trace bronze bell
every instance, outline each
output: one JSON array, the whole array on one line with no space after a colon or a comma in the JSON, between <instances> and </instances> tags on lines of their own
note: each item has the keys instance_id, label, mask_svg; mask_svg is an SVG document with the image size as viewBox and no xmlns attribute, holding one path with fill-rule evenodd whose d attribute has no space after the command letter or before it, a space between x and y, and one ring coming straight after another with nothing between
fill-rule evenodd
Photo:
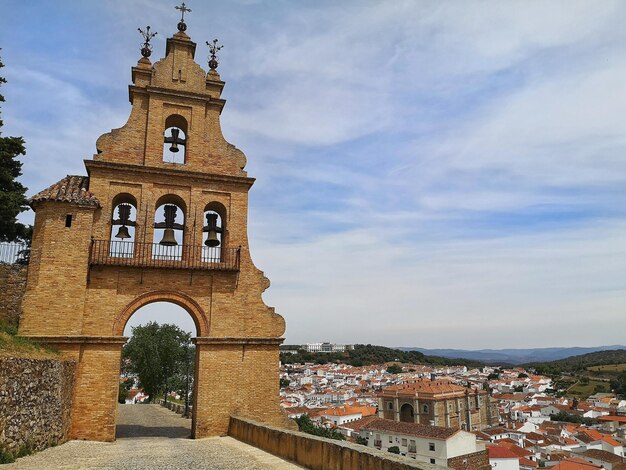
<instances>
[{"instance_id":1,"label":"bronze bell","mask_svg":"<svg viewBox=\"0 0 626 470\"><path fill-rule=\"evenodd\" d=\"M217 234L215 230L209 230L207 240L205 241L205 245L209 247L216 247L220 245L220 242L217 236Z\"/></svg>"},{"instance_id":2,"label":"bronze bell","mask_svg":"<svg viewBox=\"0 0 626 470\"><path fill-rule=\"evenodd\" d=\"M119 229L115 237L121 239L126 239L131 238L130 233L129 235L128 227L124 225L122 225Z\"/></svg>"},{"instance_id":3,"label":"bronze bell","mask_svg":"<svg viewBox=\"0 0 626 470\"><path fill-rule=\"evenodd\" d=\"M165 230L164 228L164 234L162 239L159 243L160 245L167 246L174 246L178 245L178 244L175 238L174 229L170 228L166 228Z\"/></svg>"},{"instance_id":4,"label":"bronze bell","mask_svg":"<svg viewBox=\"0 0 626 470\"><path fill-rule=\"evenodd\" d=\"M207 223L203 230L208 232L208 237L204 244L209 247L216 247L220 245L220 241L217 235L218 230L222 231L217 226L217 214L210 213L206 215Z\"/></svg>"},{"instance_id":5,"label":"bronze bell","mask_svg":"<svg viewBox=\"0 0 626 470\"><path fill-rule=\"evenodd\" d=\"M171 128L171 137L165 137L164 142L166 143L170 143L171 145L169 149L171 152L175 153L179 151L178 145L185 145L186 141L187 140L179 138L180 129L176 128Z\"/></svg>"}]
</instances>

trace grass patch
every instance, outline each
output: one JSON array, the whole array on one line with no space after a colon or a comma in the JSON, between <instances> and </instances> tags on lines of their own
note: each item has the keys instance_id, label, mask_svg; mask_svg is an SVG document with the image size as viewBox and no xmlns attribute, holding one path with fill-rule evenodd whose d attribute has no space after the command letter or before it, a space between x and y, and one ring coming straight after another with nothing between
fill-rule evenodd
<instances>
[{"instance_id":1,"label":"grass patch","mask_svg":"<svg viewBox=\"0 0 626 470\"><path fill-rule=\"evenodd\" d=\"M570 394L579 396L582 398L586 398L595 393L609 392L611 391L609 383L600 381L593 380L589 380L589 382L587 383L578 382L574 385L568 389L567 393Z\"/></svg>"},{"instance_id":2,"label":"grass patch","mask_svg":"<svg viewBox=\"0 0 626 470\"><path fill-rule=\"evenodd\" d=\"M626 372L626 364L622 363L623 364L611 364L603 365L588 367L587 370L593 372L617 373Z\"/></svg>"},{"instance_id":3,"label":"grass patch","mask_svg":"<svg viewBox=\"0 0 626 470\"><path fill-rule=\"evenodd\" d=\"M4 323L0 323L0 357L20 357L38 359L58 359L60 354L59 351L53 348L43 346L27 338L23 337L17 336L17 327Z\"/></svg>"}]
</instances>

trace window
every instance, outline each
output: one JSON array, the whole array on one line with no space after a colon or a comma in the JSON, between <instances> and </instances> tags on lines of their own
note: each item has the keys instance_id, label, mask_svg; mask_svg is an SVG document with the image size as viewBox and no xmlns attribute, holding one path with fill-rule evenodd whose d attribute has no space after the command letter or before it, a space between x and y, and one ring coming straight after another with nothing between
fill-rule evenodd
<instances>
[{"instance_id":1,"label":"window","mask_svg":"<svg viewBox=\"0 0 626 470\"><path fill-rule=\"evenodd\" d=\"M431 457L430 462L431 464L435 464L436 462L436 460L432 458Z\"/></svg>"},{"instance_id":2,"label":"window","mask_svg":"<svg viewBox=\"0 0 626 470\"><path fill-rule=\"evenodd\" d=\"M67 214L65 218L65 226L66 228L70 228L72 224L72 214Z\"/></svg>"},{"instance_id":3,"label":"window","mask_svg":"<svg viewBox=\"0 0 626 470\"><path fill-rule=\"evenodd\" d=\"M388 408L389 410L393 410L393 404L392 402L388 402Z\"/></svg>"},{"instance_id":4,"label":"window","mask_svg":"<svg viewBox=\"0 0 626 470\"><path fill-rule=\"evenodd\" d=\"M174 114L166 118L165 125L164 135L163 158L163 162L182 164L186 163L187 133L187 128L188 128L186 119L180 115Z\"/></svg>"},{"instance_id":5,"label":"window","mask_svg":"<svg viewBox=\"0 0 626 470\"><path fill-rule=\"evenodd\" d=\"M429 443L429 451L435 451L435 443L431 443L433 442Z\"/></svg>"},{"instance_id":6,"label":"window","mask_svg":"<svg viewBox=\"0 0 626 470\"><path fill-rule=\"evenodd\" d=\"M428 405L423 405L422 410L423 413L427 413L429 412L429 408Z\"/></svg>"},{"instance_id":7,"label":"window","mask_svg":"<svg viewBox=\"0 0 626 470\"><path fill-rule=\"evenodd\" d=\"M403 446L407 446L407 439L402 439L401 441L401 445Z\"/></svg>"},{"instance_id":8,"label":"window","mask_svg":"<svg viewBox=\"0 0 626 470\"><path fill-rule=\"evenodd\" d=\"M392 443L393 442L393 438L390 434L389 439L389 443Z\"/></svg>"}]
</instances>

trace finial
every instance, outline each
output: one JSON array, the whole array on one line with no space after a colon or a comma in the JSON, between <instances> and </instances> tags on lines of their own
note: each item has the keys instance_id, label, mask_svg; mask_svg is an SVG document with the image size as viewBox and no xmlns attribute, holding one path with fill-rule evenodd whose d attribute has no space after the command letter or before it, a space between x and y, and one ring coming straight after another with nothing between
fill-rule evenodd
<instances>
[{"instance_id":1,"label":"finial","mask_svg":"<svg viewBox=\"0 0 626 470\"><path fill-rule=\"evenodd\" d=\"M175 6L175 9L181 11L181 19L177 26L177 27L180 32L184 32L186 30L187 26L184 21L184 16L185 12L191 12L192 10L186 7L185 3L184 2L179 6Z\"/></svg>"},{"instance_id":2,"label":"finial","mask_svg":"<svg viewBox=\"0 0 626 470\"><path fill-rule=\"evenodd\" d=\"M217 46L218 39L213 39L212 44L208 41L206 41L207 46L209 46L210 58L208 62L209 68L214 71L218 67L218 63L217 52L223 48L223 45Z\"/></svg>"},{"instance_id":3,"label":"finial","mask_svg":"<svg viewBox=\"0 0 626 470\"><path fill-rule=\"evenodd\" d=\"M147 58L151 55L152 49L150 42L151 39L158 34L157 32L151 33L150 30L150 26L147 26L145 32L139 27L138 30L145 40L143 44L141 49L141 53L143 57Z\"/></svg>"}]
</instances>

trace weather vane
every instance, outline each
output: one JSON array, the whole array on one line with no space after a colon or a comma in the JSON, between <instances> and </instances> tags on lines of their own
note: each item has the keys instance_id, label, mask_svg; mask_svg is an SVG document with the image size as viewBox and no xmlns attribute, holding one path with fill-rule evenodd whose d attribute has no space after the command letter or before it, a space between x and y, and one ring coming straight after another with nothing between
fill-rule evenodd
<instances>
[{"instance_id":1,"label":"weather vane","mask_svg":"<svg viewBox=\"0 0 626 470\"><path fill-rule=\"evenodd\" d=\"M206 41L207 46L209 46L210 58L208 64L211 70L215 70L218 66L218 62L217 53L219 51L223 48L223 45L217 46L218 39L213 39L212 44L208 41Z\"/></svg>"},{"instance_id":2,"label":"weather vane","mask_svg":"<svg viewBox=\"0 0 626 470\"><path fill-rule=\"evenodd\" d=\"M177 26L179 31L183 32L185 31L187 27L184 21L184 16L185 12L191 12L192 10L186 7L185 3L184 2L179 6L175 6L175 9L181 11L181 19Z\"/></svg>"},{"instance_id":3,"label":"weather vane","mask_svg":"<svg viewBox=\"0 0 626 470\"><path fill-rule=\"evenodd\" d=\"M157 32L151 33L150 30L150 26L147 26L145 32L139 27L138 30L145 40L143 44L141 49L141 53L143 57L147 58L151 55L152 49L152 45L151 47L150 41L153 37L157 35Z\"/></svg>"}]
</instances>

